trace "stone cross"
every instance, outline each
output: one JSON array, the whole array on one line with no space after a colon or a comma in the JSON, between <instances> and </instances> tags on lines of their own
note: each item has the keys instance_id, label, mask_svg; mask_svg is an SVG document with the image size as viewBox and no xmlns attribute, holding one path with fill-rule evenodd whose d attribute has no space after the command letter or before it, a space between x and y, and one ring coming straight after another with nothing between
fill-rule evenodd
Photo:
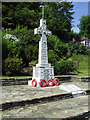
<instances>
[{"instance_id":1,"label":"stone cross","mask_svg":"<svg viewBox=\"0 0 90 120\"><path fill-rule=\"evenodd\" d=\"M38 65L37 63L35 67L33 67L33 75L32 80L34 80L34 78L37 82L37 87L40 87L40 82L43 78L44 79L47 81L49 79L54 79L54 70L53 66L50 66L52 65L48 63L48 59L47 46L47 37L51 35L51 31L48 30L46 26L46 20L44 18L44 6L42 6L43 10L42 8L42 19L40 19L40 25L39 27L34 29L34 34L38 34L40 38L39 45L39 56ZM31 85L32 85L32 81L28 81L28 84Z\"/></svg>"},{"instance_id":2,"label":"stone cross","mask_svg":"<svg viewBox=\"0 0 90 120\"><path fill-rule=\"evenodd\" d=\"M45 19L41 19L40 22L40 27L34 29L34 34L39 34L40 38L39 45L39 64L47 64L48 62L47 48L47 37L51 35L51 31L49 31L46 27L46 20Z\"/></svg>"}]
</instances>

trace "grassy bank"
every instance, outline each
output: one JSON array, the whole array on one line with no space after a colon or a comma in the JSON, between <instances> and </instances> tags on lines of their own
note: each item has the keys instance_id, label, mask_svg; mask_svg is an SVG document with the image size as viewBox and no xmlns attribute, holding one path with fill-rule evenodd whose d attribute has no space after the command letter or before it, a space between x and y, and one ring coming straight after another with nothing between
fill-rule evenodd
<instances>
[{"instance_id":1,"label":"grassy bank","mask_svg":"<svg viewBox=\"0 0 90 120\"><path fill-rule=\"evenodd\" d=\"M77 67L78 76L88 76L89 74L89 64L88 66L89 62L89 58L88 55L75 55L75 54L70 58L73 60L78 62L79 64L78 69Z\"/></svg>"},{"instance_id":2,"label":"grassy bank","mask_svg":"<svg viewBox=\"0 0 90 120\"><path fill-rule=\"evenodd\" d=\"M72 76L81 77L85 77L89 75L89 64L88 66L89 62L89 56L87 55L79 55L73 54L71 58L70 59L70 60L75 61L79 64L79 65L77 69L77 74L75 75L55 75L55 77L59 76L57 77L62 76ZM4 79L11 78L30 78L33 76L14 76L10 77L6 76L2 76L4 77L0 77L0 78Z\"/></svg>"},{"instance_id":3,"label":"grassy bank","mask_svg":"<svg viewBox=\"0 0 90 120\"><path fill-rule=\"evenodd\" d=\"M72 57L69 58L69 60L71 60L77 63L78 64L78 68L77 69L74 73L76 73L76 75L58 75L54 76L56 77L59 76L57 77L62 76L60 77L66 76L70 76L81 77L85 77L89 76L90 72L89 74L89 55L83 55L77 54L79 55L73 54Z\"/></svg>"}]
</instances>

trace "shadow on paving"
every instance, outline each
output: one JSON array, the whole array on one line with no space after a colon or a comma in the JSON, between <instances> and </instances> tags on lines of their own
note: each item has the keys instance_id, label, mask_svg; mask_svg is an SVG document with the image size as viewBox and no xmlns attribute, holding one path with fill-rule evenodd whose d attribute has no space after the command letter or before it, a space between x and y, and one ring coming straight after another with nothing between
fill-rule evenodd
<instances>
[{"instance_id":1,"label":"shadow on paving","mask_svg":"<svg viewBox=\"0 0 90 120\"><path fill-rule=\"evenodd\" d=\"M65 99L72 98L73 97L71 93L67 93L67 94L56 95L54 96L46 97L38 98L31 100L22 101L18 102L13 102L2 104L2 110L13 109L15 107L28 105L33 104L38 104L45 103L53 101L56 101L60 99Z\"/></svg>"},{"instance_id":2,"label":"shadow on paving","mask_svg":"<svg viewBox=\"0 0 90 120\"><path fill-rule=\"evenodd\" d=\"M2 118L2 120L90 120L90 111L88 112L87 112L83 114L76 116L65 118L64 119L60 118Z\"/></svg>"}]
</instances>

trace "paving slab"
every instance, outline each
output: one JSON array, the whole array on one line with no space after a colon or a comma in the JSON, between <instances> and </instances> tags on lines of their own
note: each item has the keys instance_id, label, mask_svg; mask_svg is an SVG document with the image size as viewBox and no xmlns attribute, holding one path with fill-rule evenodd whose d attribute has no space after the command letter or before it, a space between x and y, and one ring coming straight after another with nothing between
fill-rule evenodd
<instances>
[{"instance_id":1,"label":"paving slab","mask_svg":"<svg viewBox=\"0 0 90 120\"><path fill-rule=\"evenodd\" d=\"M53 101L49 101L45 103L35 104L31 104L17 107L10 110L11 109L4 110L2 113L2 117L5 118L66 118L72 116L78 115L83 113L88 112L88 97L87 95L83 95L75 98L66 99L62 99ZM44 97L49 98L47 97L52 96L59 95L67 94L69 93L61 89L60 88L61 85L71 85L73 84L79 87L83 90L88 90L88 82L83 82L76 80L68 81L70 82L65 81L61 81L60 85L59 86L45 87L33 87L26 85L20 85L6 86L2 86L2 101L0 101L3 104L13 102L18 102L23 101L32 100L36 98L42 98Z\"/></svg>"},{"instance_id":2,"label":"paving slab","mask_svg":"<svg viewBox=\"0 0 90 120\"><path fill-rule=\"evenodd\" d=\"M76 116L83 113L88 112L88 96L84 95L85 96L81 96L74 98L68 99L55 101L51 102L45 103L34 105L27 105L23 107L17 108L15 108L11 110L7 110L3 111L2 116L4 118L65 118L69 117Z\"/></svg>"},{"instance_id":3,"label":"paving slab","mask_svg":"<svg viewBox=\"0 0 90 120\"><path fill-rule=\"evenodd\" d=\"M83 90L88 90L88 82L81 82L77 80L74 80L69 82L65 81L63 82L62 80L61 83L59 86L45 87L34 87L27 85L18 85L6 86L2 86L2 101L0 101L0 104L2 104L10 102L14 102L19 101L17 102L21 101L30 100L37 98L52 96L55 95L65 94L69 93L61 89L60 88L61 85L68 85L72 84L76 85L76 86L81 88Z\"/></svg>"}]
</instances>

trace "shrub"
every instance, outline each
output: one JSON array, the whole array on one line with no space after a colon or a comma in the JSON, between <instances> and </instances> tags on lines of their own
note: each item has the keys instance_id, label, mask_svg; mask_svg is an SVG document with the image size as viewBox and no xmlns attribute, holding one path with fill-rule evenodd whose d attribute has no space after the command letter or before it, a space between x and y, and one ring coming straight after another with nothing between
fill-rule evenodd
<instances>
[{"instance_id":1,"label":"shrub","mask_svg":"<svg viewBox=\"0 0 90 120\"><path fill-rule=\"evenodd\" d=\"M84 45L76 43L70 42L68 45L70 52L78 54L86 54L84 55L88 54L88 50Z\"/></svg>"},{"instance_id":2,"label":"shrub","mask_svg":"<svg viewBox=\"0 0 90 120\"><path fill-rule=\"evenodd\" d=\"M88 55L88 50L84 45L81 45L80 44L79 49L78 53L86 55L87 53Z\"/></svg>"},{"instance_id":3,"label":"shrub","mask_svg":"<svg viewBox=\"0 0 90 120\"><path fill-rule=\"evenodd\" d=\"M2 58L3 60L7 58L9 51L8 45L9 45L8 41L6 39L2 38Z\"/></svg>"},{"instance_id":4,"label":"shrub","mask_svg":"<svg viewBox=\"0 0 90 120\"><path fill-rule=\"evenodd\" d=\"M53 50L55 45L57 41L61 41L60 40L57 36L53 35L52 34L49 38L48 36L47 45L49 50Z\"/></svg>"},{"instance_id":5,"label":"shrub","mask_svg":"<svg viewBox=\"0 0 90 120\"><path fill-rule=\"evenodd\" d=\"M20 59L16 57L10 58L12 57L7 57L9 58L6 58L4 62L4 66L5 74L9 76L12 75L19 75L20 74L23 67L23 64L22 59Z\"/></svg>"},{"instance_id":6,"label":"shrub","mask_svg":"<svg viewBox=\"0 0 90 120\"><path fill-rule=\"evenodd\" d=\"M58 55L56 54L54 50L49 50L48 55L48 60L50 64L55 65L55 64L59 59Z\"/></svg>"},{"instance_id":7,"label":"shrub","mask_svg":"<svg viewBox=\"0 0 90 120\"><path fill-rule=\"evenodd\" d=\"M75 70L74 63L74 62L67 60L61 60L63 61L58 61L55 65L55 73L56 75L63 74L67 74L69 72L73 72Z\"/></svg>"},{"instance_id":8,"label":"shrub","mask_svg":"<svg viewBox=\"0 0 90 120\"><path fill-rule=\"evenodd\" d=\"M28 31L27 27L20 26L16 27L16 29L12 30L6 29L8 30L3 29L2 34L3 32L3 42L5 38L5 42L7 39L8 43L7 46L5 46L3 43L3 58L5 59L9 56L13 57L14 56L18 55L20 59L21 57L23 61L23 62L25 65L25 67L28 67L30 61L31 62L33 60L37 60L38 58L38 47L39 37L38 35L34 35L34 31L30 29ZM6 48L6 47L8 48L8 54ZM6 42L5 43L6 45Z\"/></svg>"},{"instance_id":9,"label":"shrub","mask_svg":"<svg viewBox=\"0 0 90 120\"><path fill-rule=\"evenodd\" d=\"M39 36L38 35L34 35L34 31L30 29L28 31L27 27L22 27L22 29L19 25L15 30L12 31L12 35L13 34L18 38L20 39L20 43L19 41L20 45L19 43L20 49L20 56L23 60L23 64L24 63L27 68L28 66L30 61L31 63L32 59L33 61L38 59L38 48Z\"/></svg>"},{"instance_id":10,"label":"shrub","mask_svg":"<svg viewBox=\"0 0 90 120\"><path fill-rule=\"evenodd\" d=\"M57 41L54 47L55 52L57 53L59 57L62 57L67 56L68 50L68 46L67 45L62 43L63 42Z\"/></svg>"},{"instance_id":11,"label":"shrub","mask_svg":"<svg viewBox=\"0 0 90 120\"><path fill-rule=\"evenodd\" d=\"M33 72L33 67L36 65L37 61L32 61L29 63L30 71Z\"/></svg>"}]
</instances>

